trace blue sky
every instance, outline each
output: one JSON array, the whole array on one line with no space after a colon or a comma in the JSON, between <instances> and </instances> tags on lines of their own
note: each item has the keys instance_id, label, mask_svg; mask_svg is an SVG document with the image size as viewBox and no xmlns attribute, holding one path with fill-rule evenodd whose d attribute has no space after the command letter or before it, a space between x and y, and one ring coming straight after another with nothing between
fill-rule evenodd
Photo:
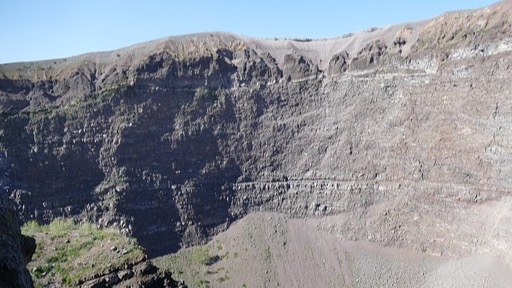
<instances>
[{"instance_id":1,"label":"blue sky","mask_svg":"<svg viewBox=\"0 0 512 288\"><path fill-rule=\"evenodd\" d=\"M300 1L256 0L247 2L230 0L216 1L183 0L179 1L149 0L140 1L120 0L90 0L86 1L62 0L0 0L0 63L38 60L67 57L88 52L110 50L149 40L168 36L209 31L225 31L257 37L290 37L319 38L332 37L367 28L434 17L446 11L482 7L497 1L471 0L389 1L375 0L341 1Z\"/></svg>"}]
</instances>

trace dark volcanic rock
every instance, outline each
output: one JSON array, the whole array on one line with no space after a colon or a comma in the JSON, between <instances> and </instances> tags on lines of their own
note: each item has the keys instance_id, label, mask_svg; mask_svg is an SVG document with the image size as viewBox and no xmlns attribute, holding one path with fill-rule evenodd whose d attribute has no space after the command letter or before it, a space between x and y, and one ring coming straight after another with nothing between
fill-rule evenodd
<instances>
[{"instance_id":1,"label":"dark volcanic rock","mask_svg":"<svg viewBox=\"0 0 512 288\"><path fill-rule=\"evenodd\" d=\"M184 283L173 280L171 273L166 271L162 272L158 271L158 268L152 264L148 259L140 259L134 262L125 263L120 267L112 267L107 271L94 274L79 280L72 285L82 288L106 288L110 287L129 288L145 287L152 288L184 288L188 287Z\"/></svg>"},{"instance_id":2,"label":"dark volcanic rock","mask_svg":"<svg viewBox=\"0 0 512 288\"><path fill-rule=\"evenodd\" d=\"M316 77L316 74L319 72L317 67L311 60L304 56L293 53L294 54L286 54L284 57L283 71L285 76L289 77L289 79L300 79L312 76Z\"/></svg>"},{"instance_id":3,"label":"dark volcanic rock","mask_svg":"<svg viewBox=\"0 0 512 288\"><path fill-rule=\"evenodd\" d=\"M21 235L18 219L18 215L14 201L8 199L4 196L0 196L0 287L33 287L32 279L26 267L27 263L31 260L36 248L35 239Z\"/></svg>"},{"instance_id":4,"label":"dark volcanic rock","mask_svg":"<svg viewBox=\"0 0 512 288\"><path fill-rule=\"evenodd\" d=\"M331 75L340 74L344 72L348 69L349 65L349 57L348 52L344 51L339 53L335 54L329 62L329 74Z\"/></svg>"},{"instance_id":5,"label":"dark volcanic rock","mask_svg":"<svg viewBox=\"0 0 512 288\"><path fill-rule=\"evenodd\" d=\"M253 49L244 49L236 52L234 62L238 68L238 75L237 79L240 83L247 84L256 84L259 82L277 82L282 76L282 72L277 65L276 61L268 52L261 55L258 55Z\"/></svg>"},{"instance_id":6,"label":"dark volcanic rock","mask_svg":"<svg viewBox=\"0 0 512 288\"><path fill-rule=\"evenodd\" d=\"M353 69L364 69L373 67L378 66L379 62L381 58L386 52L388 47L385 43L380 40L376 40L367 44L363 49L358 52L357 57L353 60L351 65Z\"/></svg>"}]
</instances>

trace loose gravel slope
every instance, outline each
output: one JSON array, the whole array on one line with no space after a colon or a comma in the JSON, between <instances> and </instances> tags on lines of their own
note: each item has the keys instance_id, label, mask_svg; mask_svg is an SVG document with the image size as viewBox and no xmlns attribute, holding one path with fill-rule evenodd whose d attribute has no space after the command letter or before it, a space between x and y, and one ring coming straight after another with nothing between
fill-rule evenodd
<instances>
[{"instance_id":1,"label":"loose gravel slope","mask_svg":"<svg viewBox=\"0 0 512 288\"><path fill-rule=\"evenodd\" d=\"M350 242L342 240L333 233L323 230L319 219L292 219L282 214L270 213L254 213L246 217L224 232L215 237L206 247L212 262L206 264L192 273L182 275L191 287L420 287L424 288L437 287L512 287L512 271L500 258L486 255L477 255L464 258L439 256L402 249L384 248L365 241ZM181 263L181 268L171 265L168 256L155 260L157 264L177 270L185 271L191 263ZM179 251L182 256L192 250ZM324 217L321 221L326 222L330 217Z\"/></svg>"}]
</instances>

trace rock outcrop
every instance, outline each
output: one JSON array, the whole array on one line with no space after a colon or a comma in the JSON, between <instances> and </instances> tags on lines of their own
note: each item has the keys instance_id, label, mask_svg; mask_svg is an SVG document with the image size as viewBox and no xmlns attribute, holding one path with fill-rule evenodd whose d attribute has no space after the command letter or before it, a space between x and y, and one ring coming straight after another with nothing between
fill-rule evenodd
<instances>
[{"instance_id":1,"label":"rock outcrop","mask_svg":"<svg viewBox=\"0 0 512 288\"><path fill-rule=\"evenodd\" d=\"M343 215L336 229L344 240L367 240L386 246L406 248L437 254L466 255L483 251L512 261L510 209L512 133L509 128L511 113L512 40L509 36L512 11L510 1L484 9L450 13L431 20L372 29L332 39L319 40L281 39L257 39L225 33L199 34L163 39L114 51L41 62L0 65L0 151L4 187L21 207L22 218L49 221L57 216L83 218L105 226L115 226L137 237L152 257L202 242L251 211L278 211L294 216Z\"/></svg>"},{"instance_id":2,"label":"rock outcrop","mask_svg":"<svg viewBox=\"0 0 512 288\"><path fill-rule=\"evenodd\" d=\"M15 202L1 195L0 200L0 287L33 287L32 279L26 266L31 259L36 247L34 239L21 235Z\"/></svg>"},{"instance_id":3,"label":"rock outcrop","mask_svg":"<svg viewBox=\"0 0 512 288\"><path fill-rule=\"evenodd\" d=\"M144 258L131 262L124 263L122 267L111 267L108 271L98 272L83 279L79 279L73 286L83 288L105 288L112 287L135 288L139 287L156 288L186 288L187 286L182 282L178 282L172 278L170 272L162 272L147 259Z\"/></svg>"}]
</instances>

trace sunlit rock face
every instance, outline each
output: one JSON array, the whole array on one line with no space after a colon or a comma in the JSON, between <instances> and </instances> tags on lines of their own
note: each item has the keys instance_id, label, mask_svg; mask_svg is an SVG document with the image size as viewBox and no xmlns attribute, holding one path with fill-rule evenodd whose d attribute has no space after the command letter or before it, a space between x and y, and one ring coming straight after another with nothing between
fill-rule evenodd
<instances>
[{"instance_id":1,"label":"sunlit rock face","mask_svg":"<svg viewBox=\"0 0 512 288\"><path fill-rule=\"evenodd\" d=\"M0 163L2 191L18 202L23 218L47 221L59 216L90 220L102 226L115 226L136 237L151 255L160 255L188 245L197 244L226 229L229 224L253 211L283 212L294 217L342 216L334 228L344 240L368 240L381 245L447 255L469 255L482 252L501 256L512 264L511 221L512 129L511 72L512 59L511 14L509 1L485 9L450 13L431 20L371 29L331 39L258 39L226 33L198 34L167 38L112 51L39 62L0 65Z\"/></svg>"}]
</instances>

